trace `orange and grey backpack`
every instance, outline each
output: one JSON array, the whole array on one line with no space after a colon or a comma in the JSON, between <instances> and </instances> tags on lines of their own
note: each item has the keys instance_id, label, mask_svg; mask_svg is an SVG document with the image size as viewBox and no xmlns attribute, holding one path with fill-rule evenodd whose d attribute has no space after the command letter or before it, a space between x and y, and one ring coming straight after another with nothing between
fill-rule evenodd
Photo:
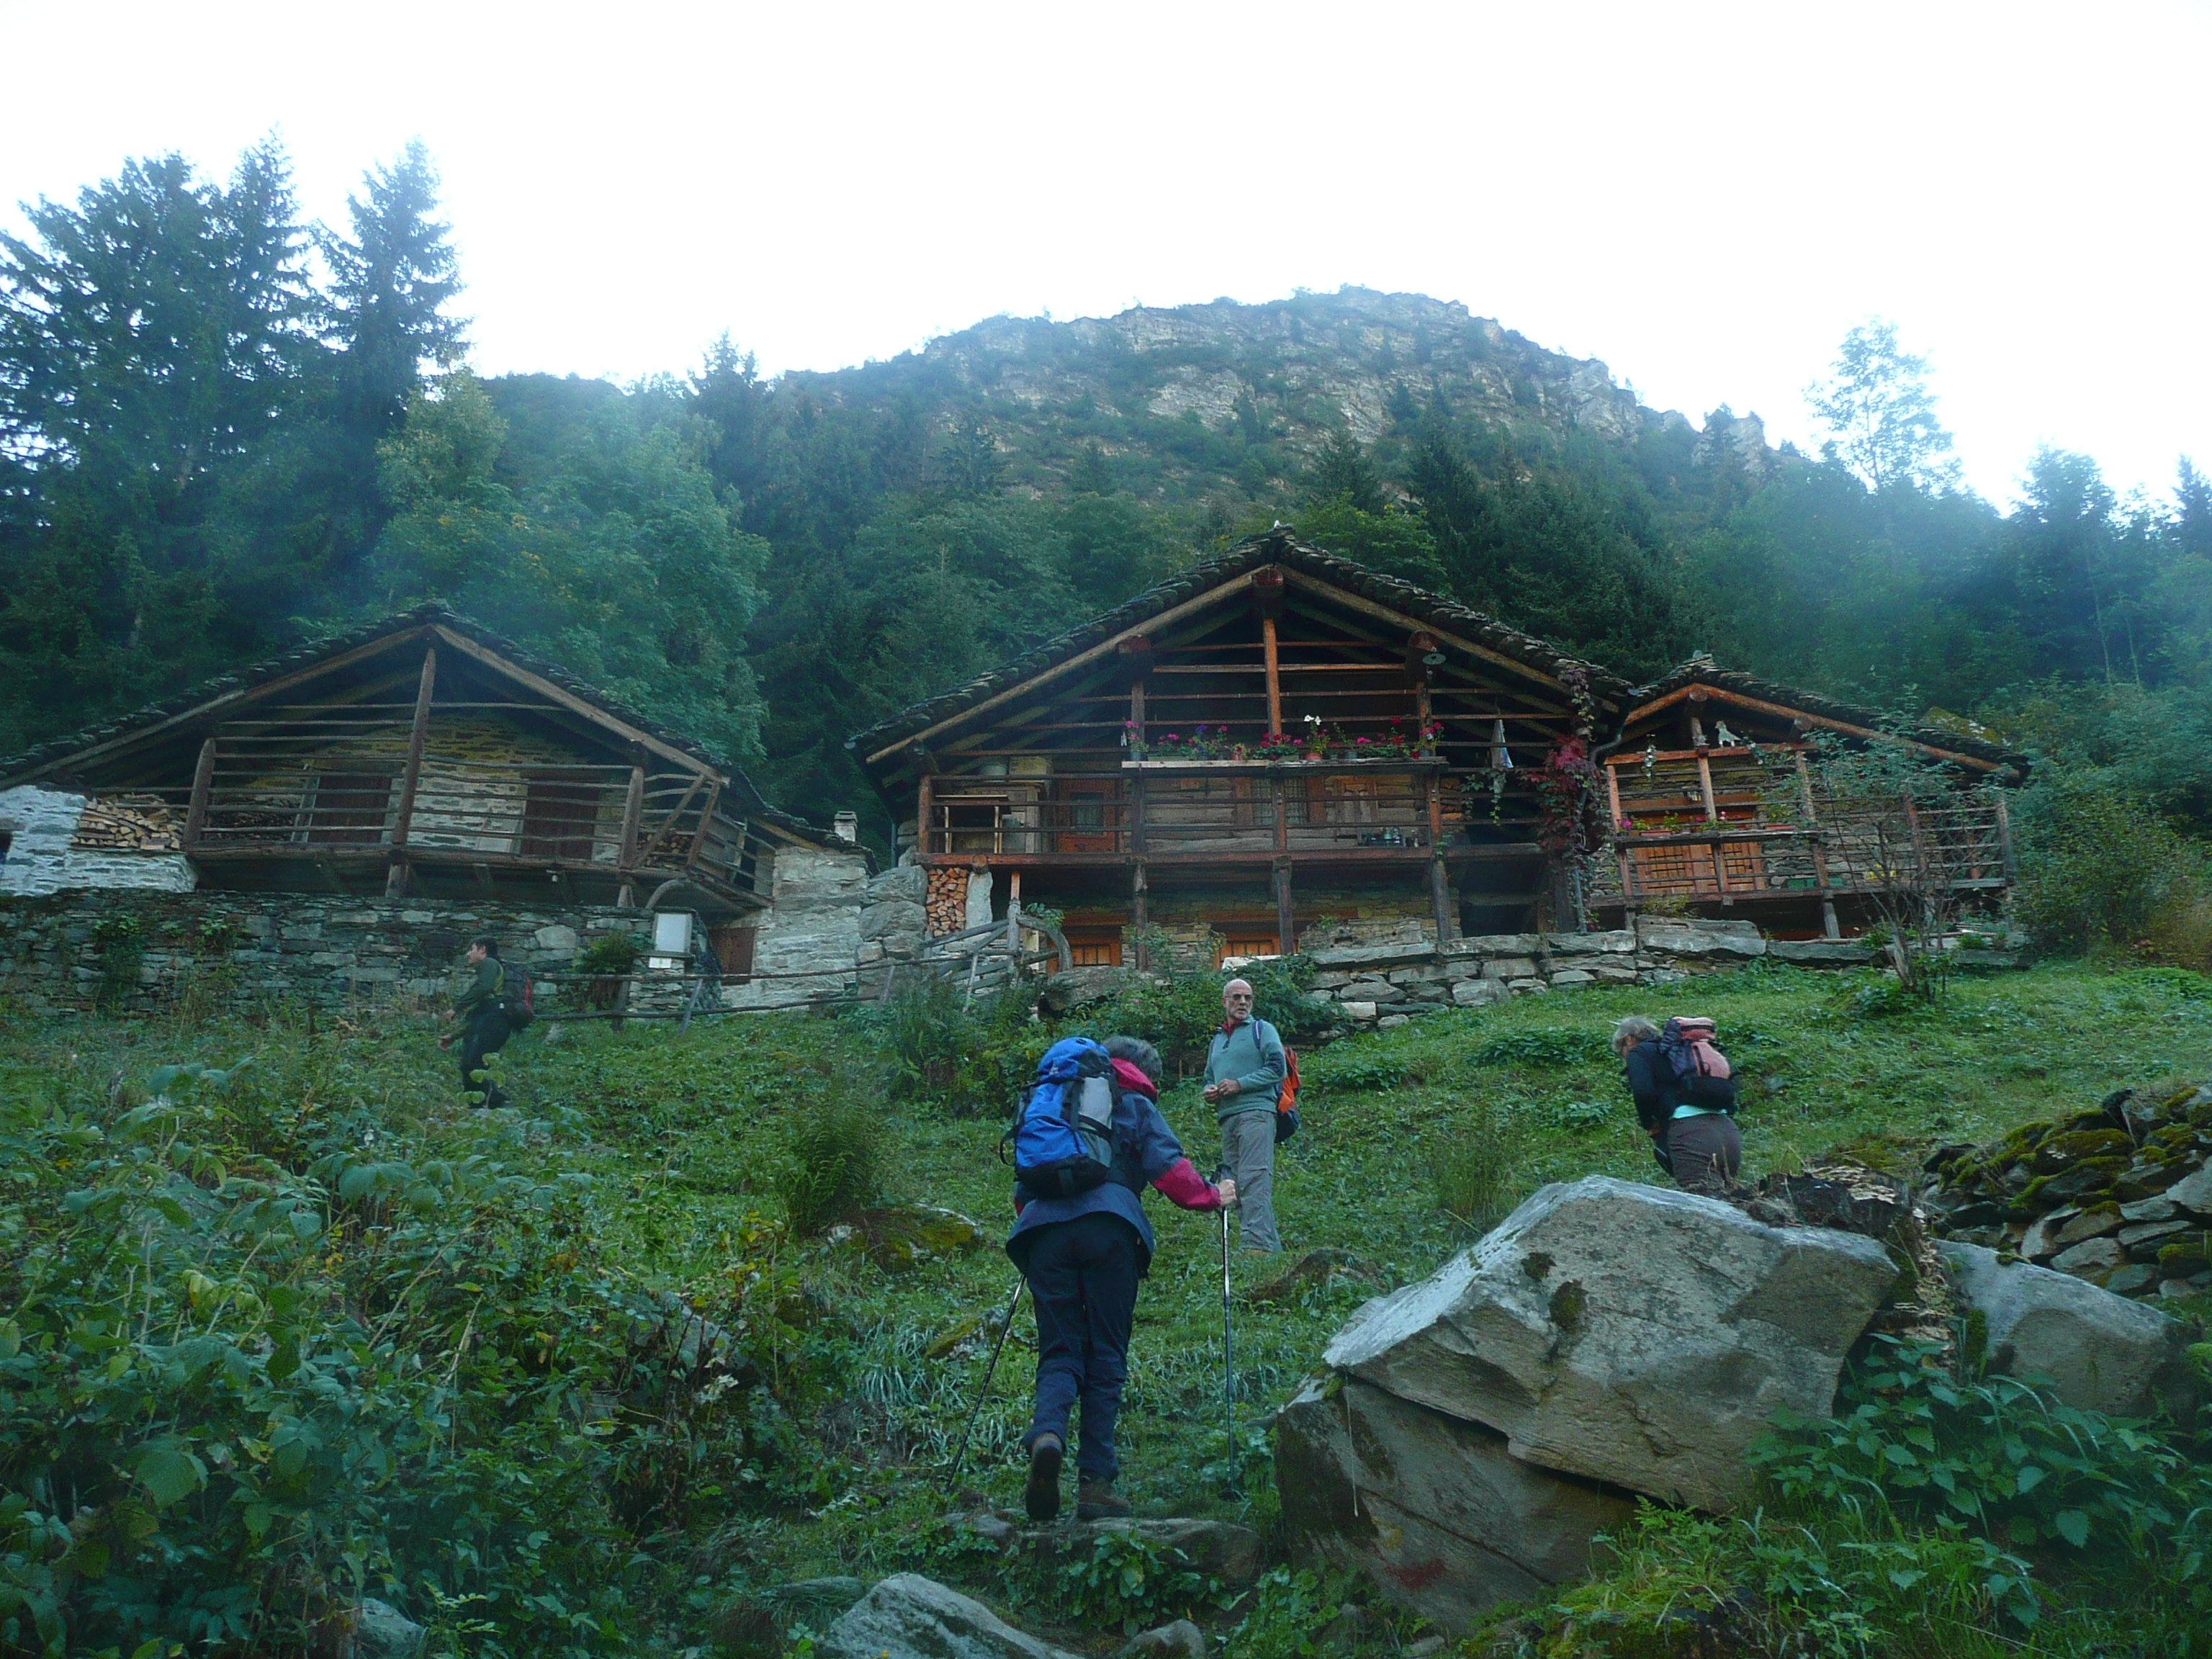
<instances>
[{"instance_id":1,"label":"orange and grey backpack","mask_svg":"<svg viewBox=\"0 0 2212 1659\"><path fill-rule=\"evenodd\" d=\"M1297 1103L1300 1084L1298 1061L1296 1051L1285 1043L1285 1077L1277 1098L1273 1120L1274 1140L1279 1145L1290 1140L1298 1131L1300 1121Z\"/></svg>"}]
</instances>

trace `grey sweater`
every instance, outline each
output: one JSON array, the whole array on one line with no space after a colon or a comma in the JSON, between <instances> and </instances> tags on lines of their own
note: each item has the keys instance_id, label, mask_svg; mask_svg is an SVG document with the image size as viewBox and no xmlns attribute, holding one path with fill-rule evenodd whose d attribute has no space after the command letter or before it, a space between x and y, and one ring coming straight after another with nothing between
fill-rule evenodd
<instances>
[{"instance_id":1,"label":"grey sweater","mask_svg":"<svg viewBox=\"0 0 2212 1659\"><path fill-rule=\"evenodd\" d=\"M1217 1032L1211 1043L1205 1076L1206 1085L1234 1078L1240 1085L1238 1092L1213 1102L1218 1119L1242 1114L1273 1111L1287 1070L1282 1042L1272 1024L1255 1017L1239 1023L1232 1030Z\"/></svg>"}]
</instances>

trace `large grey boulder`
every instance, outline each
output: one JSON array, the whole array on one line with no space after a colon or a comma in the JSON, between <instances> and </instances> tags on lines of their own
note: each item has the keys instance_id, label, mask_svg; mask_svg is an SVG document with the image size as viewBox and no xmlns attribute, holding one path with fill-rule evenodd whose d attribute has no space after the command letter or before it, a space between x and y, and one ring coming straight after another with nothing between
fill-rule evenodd
<instances>
[{"instance_id":1,"label":"large grey boulder","mask_svg":"<svg viewBox=\"0 0 2212 1659\"><path fill-rule=\"evenodd\" d=\"M361 1603L350 1630L338 1645L343 1659L416 1659L424 1648L427 1629L380 1598L368 1597Z\"/></svg>"},{"instance_id":2,"label":"large grey boulder","mask_svg":"<svg viewBox=\"0 0 2212 1659\"><path fill-rule=\"evenodd\" d=\"M2054 1395L2066 1405L2119 1416L2148 1416L2161 1406L2185 1419L2195 1397L2188 1360L2189 1328L2162 1312L2071 1275L2017 1261L2002 1261L1988 1248L1946 1240L1939 1247L1947 1273L1969 1319L1970 1342L1978 1340L1990 1368L2009 1376L2048 1378Z\"/></svg>"},{"instance_id":3,"label":"large grey boulder","mask_svg":"<svg viewBox=\"0 0 2212 1659\"><path fill-rule=\"evenodd\" d=\"M1751 1498L1755 1482L1743 1455L1779 1407L1814 1417L1829 1413L1843 1360L1899 1279L1899 1268L1882 1243L1841 1231L1766 1225L1719 1200L1596 1176L1541 1189L1484 1239L1427 1279L1360 1309L1326 1351L1328 1364L1402 1398L1505 1433L1513 1457L1697 1507L1724 1510Z\"/></svg>"},{"instance_id":4,"label":"large grey boulder","mask_svg":"<svg viewBox=\"0 0 2212 1659\"><path fill-rule=\"evenodd\" d=\"M1005 1623L981 1603L917 1574L900 1574L880 1581L864 1598L842 1615L816 1643L814 1650L826 1659L1073 1659L1069 1656Z\"/></svg>"},{"instance_id":5,"label":"large grey boulder","mask_svg":"<svg viewBox=\"0 0 2212 1659\"><path fill-rule=\"evenodd\" d=\"M1593 1535L1629 1520L1634 1502L1627 1494L1538 1468L1510 1455L1504 1435L1404 1401L1358 1381L1334 1377L1310 1382L1276 1418L1276 1473L1285 1529L1294 1557L1302 1562L1363 1571L1387 1598L1455 1634L1498 1601L1531 1598L1587 1571Z\"/></svg>"}]
</instances>

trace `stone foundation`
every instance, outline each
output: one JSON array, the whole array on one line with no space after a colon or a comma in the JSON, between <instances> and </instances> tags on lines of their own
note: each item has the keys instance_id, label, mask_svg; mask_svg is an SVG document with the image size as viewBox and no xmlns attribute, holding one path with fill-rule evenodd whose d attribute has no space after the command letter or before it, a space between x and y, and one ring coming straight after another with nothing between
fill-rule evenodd
<instances>
[{"instance_id":1,"label":"stone foundation","mask_svg":"<svg viewBox=\"0 0 2212 1659\"><path fill-rule=\"evenodd\" d=\"M646 912L604 907L532 907L408 900L382 902L339 896L200 891L191 895L112 890L40 897L0 897L0 993L40 1013L109 1008L143 1014L173 1009L198 995L219 1006L252 1006L283 1000L335 1008L372 1001L417 1005L443 1002L456 989L468 939L487 932L501 939L503 957L539 975L567 972L580 948L604 933L629 933L649 947L652 922ZM538 1004L548 1014L561 1005L550 986Z\"/></svg>"}]
</instances>

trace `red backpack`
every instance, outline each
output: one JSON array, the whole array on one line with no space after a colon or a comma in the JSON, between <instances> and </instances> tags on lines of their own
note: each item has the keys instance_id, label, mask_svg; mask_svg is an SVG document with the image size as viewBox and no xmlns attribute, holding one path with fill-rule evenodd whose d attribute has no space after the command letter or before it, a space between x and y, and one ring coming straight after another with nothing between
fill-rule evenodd
<instances>
[{"instance_id":1,"label":"red backpack","mask_svg":"<svg viewBox=\"0 0 2212 1659\"><path fill-rule=\"evenodd\" d=\"M1290 1140L1297 1132L1301 1123L1297 1102L1301 1082L1297 1052L1285 1044L1284 1048L1285 1064L1285 1078L1278 1096L1273 1121L1275 1143L1279 1145Z\"/></svg>"}]
</instances>

